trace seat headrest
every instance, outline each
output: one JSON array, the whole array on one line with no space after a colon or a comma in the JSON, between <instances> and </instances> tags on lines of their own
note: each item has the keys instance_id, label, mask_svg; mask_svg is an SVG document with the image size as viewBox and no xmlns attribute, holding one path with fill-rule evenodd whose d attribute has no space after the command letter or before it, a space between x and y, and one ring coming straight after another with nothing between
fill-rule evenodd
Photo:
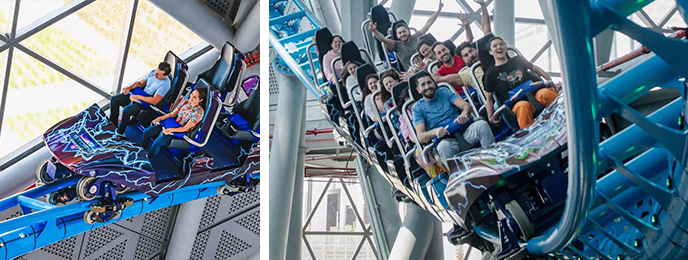
<instances>
[{"instance_id":1,"label":"seat headrest","mask_svg":"<svg viewBox=\"0 0 688 260\"><path fill-rule=\"evenodd\" d=\"M234 55L236 51L236 48L229 42L225 42L221 51L221 59L222 59L229 64L233 64L232 63L234 60Z\"/></svg>"},{"instance_id":2,"label":"seat headrest","mask_svg":"<svg viewBox=\"0 0 688 260\"><path fill-rule=\"evenodd\" d=\"M430 33L428 33L424 35L420 37L419 36L419 41L422 40L423 40L427 41L430 45L431 46L436 42L437 42L436 38Z\"/></svg>"},{"instance_id":3,"label":"seat headrest","mask_svg":"<svg viewBox=\"0 0 688 260\"><path fill-rule=\"evenodd\" d=\"M407 91L409 85L408 82L402 81L392 87L392 101L395 106L399 106L403 103L401 99L401 94L403 91Z\"/></svg>"},{"instance_id":4,"label":"seat headrest","mask_svg":"<svg viewBox=\"0 0 688 260\"><path fill-rule=\"evenodd\" d=\"M171 87L167 94L156 106L164 111L165 111L164 107L176 101L182 89L186 84L188 80L188 66L182 59L175 55L172 51L168 51L163 60L171 65L171 71L168 77L170 79Z\"/></svg>"},{"instance_id":5,"label":"seat headrest","mask_svg":"<svg viewBox=\"0 0 688 260\"><path fill-rule=\"evenodd\" d=\"M320 65L320 71L322 75L321 76L325 79L324 70L324 66L328 66L331 64L323 64L323 56L332 49L331 44L333 40L333 36L328 28L323 28L316 31L314 36L315 50L317 54Z\"/></svg>"},{"instance_id":6,"label":"seat headrest","mask_svg":"<svg viewBox=\"0 0 688 260\"><path fill-rule=\"evenodd\" d=\"M165 56L164 61L168 63L169 64L171 68L171 72L168 75L168 77L172 82L176 74L177 66L177 61L180 60L175 54L170 51L168 51Z\"/></svg>"},{"instance_id":7,"label":"seat headrest","mask_svg":"<svg viewBox=\"0 0 688 260\"><path fill-rule=\"evenodd\" d=\"M371 20L377 23L377 30L384 35L387 35L387 32L391 25L391 21L390 21L388 12L387 11L383 5L376 5L371 8L370 11Z\"/></svg>"},{"instance_id":8,"label":"seat headrest","mask_svg":"<svg viewBox=\"0 0 688 260\"><path fill-rule=\"evenodd\" d=\"M448 47L450 52L452 55L456 55L455 51L456 49L456 45L451 41L453 40L448 39L443 42L444 45ZM459 55L460 57L460 54Z\"/></svg>"},{"instance_id":9,"label":"seat headrest","mask_svg":"<svg viewBox=\"0 0 688 260\"><path fill-rule=\"evenodd\" d=\"M315 32L314 39L315 45L315 49L318 54L318 57L321 61L323 56L332 49L331 44L333 40L333 36L329 29L327 28L321 28Z\"/></svg>"},{"instance_id":10,"label":"seat headrest","mask_svg":"<svg viewBox=\"0 0 688 260\"><path fill-rule=\"evenodd\" d=\"M417 85L416 83L418 78L426 74L422 72L419 72L415 74L409 79L409 92L411 99L415 101L419 100L424 97L417 91Z\"/></svg>"},{"instance_id":11,"label":"seat headrest","mask_svg":"<svg viewBox=\"0 0 688 260\"><path fill-rule=\"evenodd\" d=\"M367 63L358 67L356 72L357 76L357 80L360 88L363 89L363 88L367 88L367 85L365 81L366 77L371 74L377 74L376 70L369 64Z\"/></svg>"},{"instance_id":12,"label":"seat headrest","mask_svg":"<svg viewBox=\"0 0 688 260\"><path fill-rule=\"evenodd\" d=\"M396 36L396 32L394 28L395 28L398 26L403 24L404 25L408 28L408 25L405 20L402 19L402 20L395 21L391 26L392 31L390 35L391 36L393 40L399 40Z\"/></svg>"},{"instance_id":13,"label":"seat headrest","mask_svg":"<svg viewBox=\"0 0 688 260\"><path fill-rule=\"evenodd\" d=\"M233 111L234 113L238 114L251 125L253 126L259 121L260 115L260 94L259 87L256 87L255 91L245 100L241 102L234 106Z\"/></svg>"},{"instance_id":14,"label":"seat headrest","mask_svg":"<svg viewBox=\"0 0 688 260\"><path fill-rule=\"evenodd\" d=\"M360 62L361 64L365 63L360 54L358 46L353 41L349 41L345 43L344 43L341 48L341 57L342 65L345 65L348 61L353 60Z\"/></svg>"},{"instance_id":15,"label":"seat headrest","mask_svg":"<svg viewBox=\"0 0 688 260\"><path fill-rule=\"evenodd\" d=\"M220 99L220 95L219 91L215 90L211 90L211 86L204 79L200 79L195 86L195 89L206 89L208 94L205 100L202 101L202 106L204 110L204 116L199 127L198 125L194 130L189 132L188 136L195 140L199 142L203 142L203 139L207 137L207 134L210 130L214 124L214 120L216 116L221 108L222 101ZM189 91L184 97L188 100L192 92L193 91Z\"/></svg>"}]
</instances>

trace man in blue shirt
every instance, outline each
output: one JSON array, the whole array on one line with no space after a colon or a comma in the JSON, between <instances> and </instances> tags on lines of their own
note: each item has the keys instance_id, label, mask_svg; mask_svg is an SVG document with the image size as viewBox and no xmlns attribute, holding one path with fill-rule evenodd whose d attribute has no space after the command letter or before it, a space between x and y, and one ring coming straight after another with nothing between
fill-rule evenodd
<instances>
[{"instance_id":1,"label":"man in blue shirt","mask_svg":"<svg viewBox=\"0 0 688 260\"><path fill-rule=\"evenodd\" d=\"M171 71L171 66L166 62L161 62L157 67L141 80L134 83L130 86L123 89L122 93L114 96L110 99L111 109L110 120L117 126L118 124L117 133L124 134L126 128L131 123L132 117L138 115L141 110L146 109L142 104L133 101L138 100L153 105L155 105L165 97L171 88L171 81L167 76ZM137 88L142 88L146 95L137 95L129 92ZM122 119L118 126L119 113L120 107L124 107Z\"/></svg>"},{"instance_id":2,"label":"man in blue shirt","mask_svg":"<svg viewBox=\"0 0 688 260\"><path fill-rule=\"evenodd\" d=\"M450 134L445 126L454 123L464 124L468 121L472 107L459 96L446 87L438 88L430 74L425 71L420 71L416 77L416 90L424 97L417 101L412 108L413 116L413 123L421 143L426 143L430 141L435 137L440 138ZM494 138L489 125L485 120L477 120L469 125L463 133L455 133L462 134L465 140L470 144L474 144L478 142L484 147L494 142ZM448 137L439 142L437 149L441 159L446 160L454 157L461 152L457 138Z\"/></svg>"}]
</instances>

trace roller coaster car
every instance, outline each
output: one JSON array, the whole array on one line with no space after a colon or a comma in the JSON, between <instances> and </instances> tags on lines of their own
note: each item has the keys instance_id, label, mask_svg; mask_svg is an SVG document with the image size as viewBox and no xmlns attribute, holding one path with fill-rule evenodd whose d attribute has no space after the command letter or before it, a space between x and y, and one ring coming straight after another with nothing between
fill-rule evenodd
<instances>
[{"instance_id":1,"label":"roller coaster car","mask_svg":"<svg viewBox=\"0 0 688 260\"><path fill-rule=\"evenodd\" d=\"M458 214L460 227L455 230L471 235L476 227L486 230L497 231L502 242L497 256L501 257L521 253L518 241L525 241L550 227L558 221L563 209L567 186L566 168L567 161L563 156L567 141L566 120L563 103L564 99L560 96L536 118L533 125L518 132L513 136L485 148L478 148L467 151L454 158L447 160L450 174L444 193L448 202Z\"/></svg>"},{"instance_id":2,"label":"roller coaster car","mask_svg":"<svg viewBox=\"0 0 688 260\"><path fill-rule=\"evenodd\" d=\"M175 139L154 158L149 158L146 150L125 136L117 134L114 126L101 108L96 104L75 116L65 119L46 131L43 136L45 143L53 157L38 167L37 174L39 181L49 184L59 179L78 174L82 176L75 187L66 188L49 194L47 199L50 204L65 203L77 197L85 201L97 200L85 214L84 218L87 223L103 222L115 218L126 207L133 204L133 200L117 195L133 190L141 192L154 197L164 193L184 187L212 182L227 181L226 188L229 192L219 191L222 195L234 191L241 191L254 188L257 180L251 179L250 173L257 171L258 165L256 155L260 151L252 146L249 152L245 152L242 146L240 157L245 162L222 168L214 167L214 158L202 149L208 141L220 110L221 103L218 91L211 91L203 105L206 109L204 119L189 133L174 133ZM177 127L176 121L165 120L160 123L164 128ZM210 87L202 80L195 88Z\"/></svg>"}]
</instances>

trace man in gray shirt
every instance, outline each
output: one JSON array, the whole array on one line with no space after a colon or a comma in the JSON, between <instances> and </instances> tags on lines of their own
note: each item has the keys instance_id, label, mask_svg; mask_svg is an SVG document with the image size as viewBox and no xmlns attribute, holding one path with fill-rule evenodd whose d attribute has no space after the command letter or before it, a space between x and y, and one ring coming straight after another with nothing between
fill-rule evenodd
<instances>
[{"instance_id":1,"label":"man in gray shirt","mask_svg":"<svg viewBox=\"0 0 688 260\"><path fill-rule=\"evenodd\" d=\"M440 0L438 9L427 21L423 27L411 36L407 23L397 23L393 29L393 32L398 40L394 40L387 38L381 33L376 30L377 26L376 22L370 21L369 25L369 29L378 40L385 44L388 50L393 50L402 66L401 70L405 70L411 67L410 57L416 52L416 50L418 43L418 38L423 35L426 34L430 27L435 21L439 15L444 5Z\"/></svg>"}]
</instances>

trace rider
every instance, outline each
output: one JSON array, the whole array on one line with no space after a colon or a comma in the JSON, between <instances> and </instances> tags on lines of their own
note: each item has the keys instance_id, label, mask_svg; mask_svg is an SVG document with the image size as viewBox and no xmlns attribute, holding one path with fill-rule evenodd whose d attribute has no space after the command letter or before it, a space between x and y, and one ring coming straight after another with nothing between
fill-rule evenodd
<instances>
[{"instance_id":1,"label":"rider","mask_svg":"<svg viewBox=\"0 0 688 260\"><path fill-rule=\"evenodd\" d=\"M444 5L441 0L437 11L430 17L422 28L412 35L410 35L409 28L406 23L396 23L393 29L393 32L398 40L394 40L387 38L381 33L377 31L377 24L371 20L369 24L369 29L377 39L385 45L387 49L395 52L399 61L400 61L404 71L405 70L411 67L410 60L411 57L416 51L419 39L418 38L426 33L438 17Z\"/></svg>"},{"instance_id":2,"label":"rider","mask_svg":"<svg viewBox=\"0 0 688 260\"><path fill-rule=\"evenodd\" d=\"M159 117L153 120L151 126L145 129L141 143L143 147L148 150L148 156L149 160L153 158L159 152L161 148L169 145L174 138L173 133L184 133L193 129L196 125L202 121L204 114L204 109L201 104L207 97L207 90L205 89L198 88L191 93L190 98L181 104L172 112ZM181 126L176 128L167 128L163 130L159 122L168 118L175 118L176 120ZM152 145L150 145L150 139L156 138ZM163 135L158 136L162 131Z\"/></svg>"},{"instance_id":3,"label":"rider","mask_svg":"<svg viewBox=\"0 0 688 260\"><path fill-rule=\"evenodd\" d=\"M342 69L342 65L341 60L335 62L334 67L335 71L333 73L331 66L331 62L339 56L342 43L343 43L343 38L338 35L334 35L332 39L331 47L332 49L326 53L323 57L323 70L325 74L327 81L334 82L335 78L335 74L341 74Z\"/></svg>"},{"instance_id":4,"label":"rider","mask_svg":"<svg viewBox=\"0 0 688 260\"><path fill-rule=\"evenodd\" d=\"M463 124L468 122L472 107L459 96L446 88L438 88L435 82L429 73L422 71L416 77L416 89L423 97L414 104L412 109L413 115L413 124L418 134L418 138L421 143L427 143L435 137L441 138L450 134L445 126L449 124L456 123ZM494 137L487 122L483 120L479 120L470 124L463 133L456 133L461 134L469 144L475 144L479 142L484 147L494 142ZM451 137L442 139L437 147L440 157L445 160L453 157L461 151L457 139Z\"/></svg>"},{"instance_id":5,"label":"rider","mask_svg":"<svg viewBox=\"0 0 688 260\"><path fill-rule=\"evenodd\" d=\"M486 105L488 117L491 123L496 124L502 119L498 116L493 116L494 94L502 103L509 99L509 90L520 85L529 80L536 81L540 79L531 76L526 70L530 70L549 81L551 78L544 70L519 56L512 58L507 58L506 42L501 37L495 37L489 41L490 49L489 53L494 57L495 65L486 72L484 78L487 103ZM529 101L519 101L513 106L512 110L516 115L519 126L522 129L532 125L535 108ZM543 106L548 106L555 100L558 95L553 89L546 88L542 88L535 93L535 97Z\"/></svg>"},{"instance_id":6,"label":"rider","mask_svg":"<svg viewBox=\"0 0 688 260\"><path fill-rule=\"evenodd\" d=\"M171 71L170 63L162 62L158 64L157 68L153 70L144 78L123 89L122 93L111 97L110 103L111 105L110 119L117 127L119 116L119 109L124 106L122 119L117 129L118 134L124 134L127 127L131 122L131 118L139 114L145 107L139 103L132 102L138 100L154 105L161 101L169 91L171 87L171 81L167 76ZM143 88L143 91L149 96L130 94L130 91L138 87Z\"/></svg>"}]
</instances>

